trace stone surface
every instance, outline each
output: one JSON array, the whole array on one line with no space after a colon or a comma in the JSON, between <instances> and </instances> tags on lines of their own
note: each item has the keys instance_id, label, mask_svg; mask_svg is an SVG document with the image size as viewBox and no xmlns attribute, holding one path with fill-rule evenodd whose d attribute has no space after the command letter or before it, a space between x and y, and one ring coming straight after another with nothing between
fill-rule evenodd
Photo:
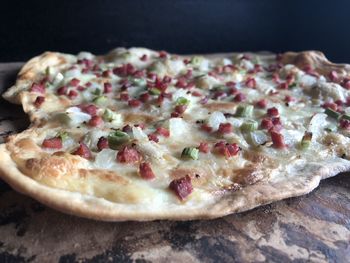
<instances>
[{"instance_id":1,"label":"stone surface","mask_svg":"<svg viewBox=\"0 0 350 263\"><path fill-rule=\"evenodd\" d=\"M13 191L4 182L0 181L0 262L350 262L350 175L342 174L322 182L318 189L307 195L278 202L246 212L214 220L206 220L186 222L163 221L108 223L84 219L60 213L44 206L34 200ZM10 104L0 99L0 134L2 138L8 134L24 129L29 123L20 106ZM13 82L20 63L0 64L0 93L9 87Z\"/></svg>"}]
</instances>

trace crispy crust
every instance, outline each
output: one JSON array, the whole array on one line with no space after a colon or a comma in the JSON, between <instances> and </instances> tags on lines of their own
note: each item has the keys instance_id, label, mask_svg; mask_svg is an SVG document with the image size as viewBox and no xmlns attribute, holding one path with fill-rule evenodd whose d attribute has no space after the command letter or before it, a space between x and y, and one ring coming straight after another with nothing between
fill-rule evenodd
<instances>
[{"instance_id":1,"label":"crispy crust","mask_svg":"<svg viewBox=\"0 0 350 263\"><path fill-rule=\"evenodd\" d=\"M274 182L261 181L255 184L249 185L238 191L226 190L217 194L213 194L212 199L197 206L175 205L168 209L152 209L140 205L120 204L110 202L104 199L69 191L52 188L39 183L21 172L17 164L12 158L12 153L5 143L0 148L0 171L3 179L19 192L26 194L51 207L64 212L84 217L108 221L139 220L149 220L162 219L183 220L216 218L236 212L248 210L258 206L286 198L301 195L308 193L318 186L320 180L333 176L341 172L350 170L350 161L337 158L321 163L314 163L307 169L297 172L284 169L279 169L281 180ZM16 85L3 95L8 100L19 103L20 93L28 87L28 83L34 80L36 73L42 70L46 63L58 63L66 63L59 59L63 56L58 53L46 53L28 62L21 71ZM348 75L350 69L348 65L333 64L326 59L322 53L313 51L295 53L289 52L282 55L281 61L285 64L294 64L301 68L311 64L319 73L328 74L332 69L343 75ZM219 57L228 55L219 53Z\"/></svg>"}]
</instances>

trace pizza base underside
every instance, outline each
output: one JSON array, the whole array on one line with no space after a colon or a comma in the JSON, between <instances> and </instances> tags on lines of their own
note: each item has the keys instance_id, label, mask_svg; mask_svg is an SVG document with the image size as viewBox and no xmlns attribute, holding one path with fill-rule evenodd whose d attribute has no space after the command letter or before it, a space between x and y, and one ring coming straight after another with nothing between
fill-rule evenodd
<instances>
[{"instance_id":1,"label":"pizza base underside","mask_svg":"<svg viewBox=\"0 0 350 263\"><path fill-rule=\"evenodd\" d=\"M269 203L291 197L307 194L318 186L321 180L350 170L350 162L344 159L339 158L319 163L314 163L309 167L296 172L280 169L279 176L281 180L273 183L266 181L261 181L254 184L248 185L237 191L227 191L223 194L215 195L210 199L202 203L189 205L185 203L175 204L170 207L154 207L135 204L126 204L110 202L102 198L50 187L40 183L27 176L13 159L13 153L8 149L7 145L16 140L17 136L12 136L8 143L0 146L0 167L1 177L16 190L31 197L48 206L66 213L99 220L110 221L139 220L137 221L162 219L181 220L206 219L224 216L232 213L244 211ZM38 123L41 116L31 112L30 105L25 105L25 98L16 97L14 92L22 89L36 77L36 72L40 71L48 64L55 64L59 61L60 57L48 58L44 55L36 58L27 63L22 70L20 76L26 75L24 79L19 79L16 86L4 94L7 99L15 103L22 103L25 111L29 113L34 126ZM292 63L296 65L311 64L321 72L327 72L332 69L348 71L348 65L336 65L329 62L319 52L305 52L301 53L286 53L286 63ZM31 137L30 130L25 136ZM221 54L209 56L225 56Z\"/></svg>"}]
</instances>

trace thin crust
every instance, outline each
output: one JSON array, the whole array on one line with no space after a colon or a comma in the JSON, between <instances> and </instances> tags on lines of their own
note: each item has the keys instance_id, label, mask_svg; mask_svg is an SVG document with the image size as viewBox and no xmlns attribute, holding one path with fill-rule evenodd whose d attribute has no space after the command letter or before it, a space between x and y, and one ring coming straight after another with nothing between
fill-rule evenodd
<instances>
[{"instance_id":1,"label":"thin crust","mask_svg":"<svg viewBox=\"0 0 350 263\"><path fill-rule=\"evenodd\" d=\"M350 162L344 159L338 158L330 159L321 163L311 163L307 168L299 171L283 169L279 169L280 180L275 182L267 181L260 181L254 184L248 185L238 191L226 190L217 194L213 193L211 200L201 203L196 206L189 206L181 204L177 204L168 209L152 209L146 206L114 203L94 196L54 188L41 184L24 174L13 159L13 153L9 148L9 143L0 146L0 170L2 178L16 190L60 211L80 216L99 220L110 221L139 220L137 221L161 219L186 220L215 218L238 212L245 211L261 205L291 197L307 194L318 186L321 180L350 170ZM22 68L15 86L5 93L4 97L14 103L22 103L25 111L30 114L33 122L45 116L33 110L23 94L28 87L29 83L35 81L37 74L49 65L53 66L62 65L75 59L69 55L64 55L57 53L46 53L31 60ZM350 65L334 64L328 61L322 53L313 51L297 53L289 52L282 55L281 62L285 64L293 64L300 68L310 65L319 73L325 75L334 70L343 77L349 75ZM225 56L228 54L219 54L215 57Z\"/></svg>"}]
</instances>

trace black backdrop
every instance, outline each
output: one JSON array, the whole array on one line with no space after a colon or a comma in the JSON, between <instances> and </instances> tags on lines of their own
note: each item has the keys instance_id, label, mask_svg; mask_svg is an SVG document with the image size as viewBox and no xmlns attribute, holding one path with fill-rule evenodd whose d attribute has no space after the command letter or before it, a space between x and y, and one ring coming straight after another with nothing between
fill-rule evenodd
<instances>
[{"instance_id":1,"label":"black backdrop","mask_svg":"<svg viewBox=\"0 0 350 263\"><path fill-rule=\"evenodd\" d=\"M81 50L87 50L97 53L103 53L117 46L143 46L156 49L162 49L179 53L270 50L276 52L291 50L317 49L322 51L332 60L338 62L350 62L350 1L319 1L308 0L301 1L265 0L186 0L171 1L167 0L137 0L129 1L109 0L89 1L85 0L57 1L16 1L0 0L0 61L23 61L46 50L50 50L75 53Z\"/></svg>"}]
</instances>

